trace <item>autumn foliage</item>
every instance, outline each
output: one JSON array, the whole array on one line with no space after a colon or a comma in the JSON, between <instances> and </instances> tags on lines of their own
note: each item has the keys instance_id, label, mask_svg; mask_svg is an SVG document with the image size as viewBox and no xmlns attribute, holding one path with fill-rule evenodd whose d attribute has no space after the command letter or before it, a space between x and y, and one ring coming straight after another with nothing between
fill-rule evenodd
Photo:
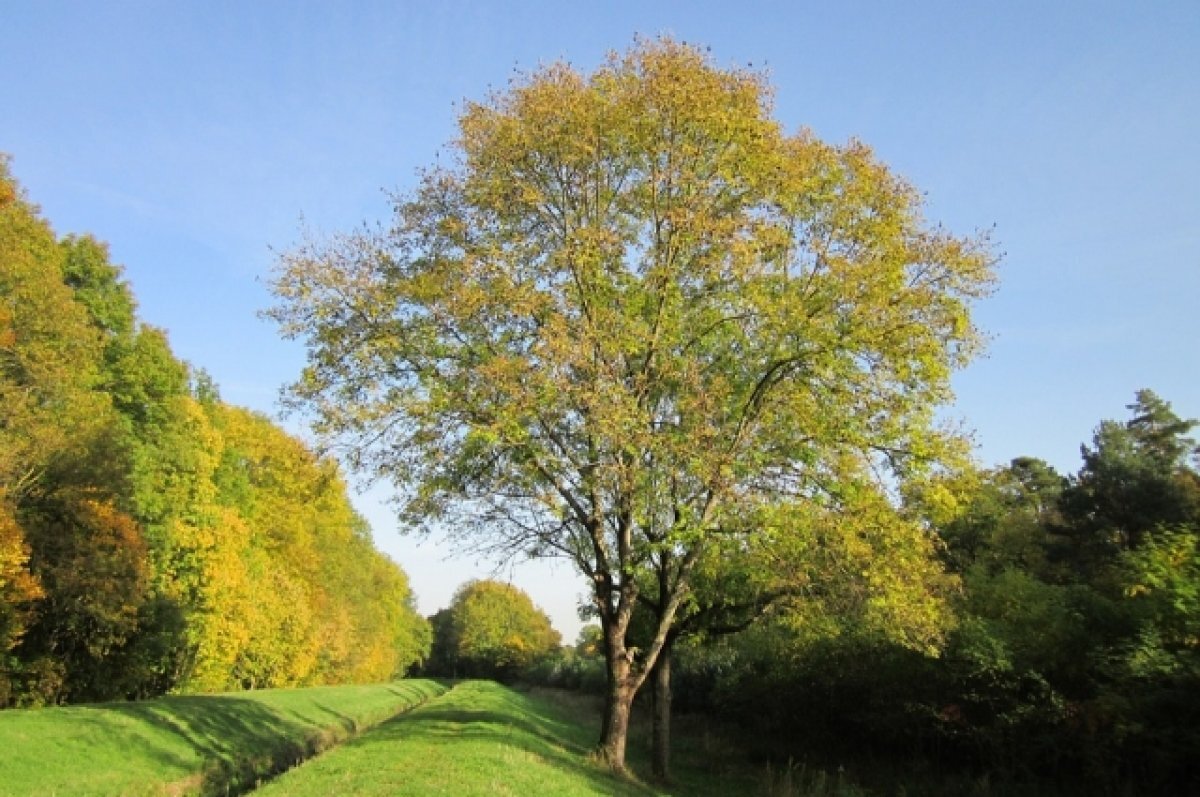
<instances>
[{"instance_id":1,"label":"autumn foliage","mask_svg":"<svg viewBox=\"0 0 1200 797\"><path fill-rule=\"evenodd\" d=\"M0 706L136 697L166 692L386 680L404 672L427 654L429 626L417 615L405 573L374 548L365 521L353 511L335 462L322 458L260 415L223 403L208 377L174 358L164 334L137 319L135 299L102 244L89 237L56 237L0 161Z\"/></svg>"},{"instance_id":2,"label":"autumn foliage","mask_svg":"<svg viewBox=\"0 0 1200 797\"><path fill-rule=\"evenodd\" d=\"M467 582L456 591L450 606L430 618L434 634L431 656L427 668L427 674L454 677L481 677L508 680L517 676L539 661L558 652L562 637L553 628L548 617L534 604L528 594L510 584L489 580Z\"/></svg>"},{"instance_id":3,"label":"autumn foliage","mask_svg":"<svg viewBox=\"0 0 1200 797\"><path fill-rule=\"evenodd\" d=\"M587 604L603 629L608 676L603 757L622 769L632 700L688 624L705 582L727 581L726 562L753 576L743 593L755 604L783 591L823 595L830 584L773 584L774 558L801 557L787 568L805 569L831 520L856 514L871 540L846 540L844 559L822 573L872 572L866 590L900 626L915 620L923 636L937 610L918 571L937 577L922 531L885 499L893 485L919 480L962 446L935 421L935 409L950 398L950 376L979 349L970 309L991 287L994 255L985 236L958 237L924 219L921 194L860 144L828 145L806 130L791 134L772 115L770 86L758 72L720 68L698 48L664 39L639 42L587 74L560 62L513 80L507 89L464 106L448 158L397 200L389 223L302 246L282 256L272 285L280 303L270 311L285 335L305 343L309 360L291 398L314 416L316 429L349 450L349 461L400 488L403 518L415 529L451 528L463 545L504 555L556 556L570 561L588 586ZM914 564L898 585L922 606L893 602L894 571L863 564L888 553ZM646 602L653 605L652 627L638 645L635 614Z\"/></svg>"}]
</instances>

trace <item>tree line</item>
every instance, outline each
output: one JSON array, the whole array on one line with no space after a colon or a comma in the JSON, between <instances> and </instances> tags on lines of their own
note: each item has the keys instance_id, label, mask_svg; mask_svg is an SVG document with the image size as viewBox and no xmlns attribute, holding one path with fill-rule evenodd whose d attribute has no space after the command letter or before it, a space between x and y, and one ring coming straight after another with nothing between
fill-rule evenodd
<instances>
[{"instance_id":1,"label":"tree line","mask_svg":"<svg viewBox=\"0 0 1200 797\"><path fill-rule=\"evenodd\" d=\"M1195 793L1200 777L1200 551L1200 451L1189 434L1197 421L1180 418L1166 401L1147 389L1138 392L1126 420L1100 423L1077 472L1065 476L1040 459L1023 457L991 470L960 469L908 498L939 536L938 557L956 587L944 608L949 630L940 645L924 651L886 639L872 629L834 614L783 603L744 633L728 637L701 636L682 647L674 685L678 703L687 710L715 713L741 723L759 741L762 755L812 757L830 762L872 761L898 783L922 770L1026 785L1054 784L1055 793Z\"/></svg>"},{"instance_id":2,"label":"tree line","mask_svg":"<svg viewBox=\"0 0 1200 797\"><path fill-rule=\"evenodd\" d=\"M0 706L132 698L164 693L382 680L401 674L428 654L429 633L401 569L374 548L366 522L353 510L336 463L317 454L262 415L224 403L209 376L174 357L164 333L138 319L134 295L103 244L89 236L58 236L25 197L4 159L0 164Z\"/></svg>"},{"instance_id":3,"label":"tree line","mask_svg":"<svg viewBox=\"0 0 1200 797\"><path fill-rule=\"evenodd\" d=\"M938 606L944 634L936 645L914 647L838 604L822 604L800 594L780 598L739 626L710 625L682 638L676 649L671 679L650 689L643 708L657 717L664 701L688 714L721 718L755 741L753 755L779 763L794 760L849 770L883 792L962 793L976 789L984 778L1003 793L1193 793L1200 784L1194 752L1200 748L1200 449L1190 435L1198 421L1182 418L1154 391L1138 390L1126 420L1104 420L1081 450L1083 463L1075 473L1061 474L1040 458L1020 457L993 469L966 467L950 471L904 500L937 538L936 557L948 581L947 599ZM603 635L598 624L588 624L574 646L546 652L517 675L528 682L601 694L605 691ZM639 609L631 644L641 644L650 632L653 606ZM698 604L721 597L697 593Z\"/></svg>"}]
</instances>

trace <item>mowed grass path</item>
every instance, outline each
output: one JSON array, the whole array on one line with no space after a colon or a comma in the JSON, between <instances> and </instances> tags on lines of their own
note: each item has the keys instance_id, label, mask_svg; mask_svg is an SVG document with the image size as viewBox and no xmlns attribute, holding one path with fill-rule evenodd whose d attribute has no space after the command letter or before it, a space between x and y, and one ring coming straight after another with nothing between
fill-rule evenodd
<instances>
[{"instance_id":1,"label":"mowed grass path","mask_svg":"<svg viewBox=\"0 0 1200 797\"><path fill-rule=\"evenodd\" d=\"M446 687L429 680L412 680L380 685L271 690L217 695L176 696L146 701L0 712L0 795L167 795L240 793L265 777L443 692Z\"/></svg>"},{"instance_id":2,"label":"mowed grass path","mask_svg":"<svg viewBox=\"0 0 1200 797\"><path fill-rule=\"evenodd\" d=\"M330 795L506 795L651 795L655 792L617 778L587 759L588 750L595 742L594 733L554 709L552 705L489 681L469 681L460 684L446 694L363 735L287 773L255 792L256 797L326 797Z\"/></svg>"},{"instance_id":3,"label":"mowed grass path","mask_svg":"<svg viewBox=\"0 0 1200 797\"><path fill-rule=\"evenodd\" d=\"M254 793L266 797L326 797L330 795L488 796L499 795L615 795L623 797L676 794L747 794L747 782L715 781L695 771L675 789L664 790L615 776L588 756L596 741L597 725L593 712L541 696L517 692L490 681L469 681L416 709L399 716L277 778ZM700 789L694 779L708 782Z\"/></svg>"}]
</instances>

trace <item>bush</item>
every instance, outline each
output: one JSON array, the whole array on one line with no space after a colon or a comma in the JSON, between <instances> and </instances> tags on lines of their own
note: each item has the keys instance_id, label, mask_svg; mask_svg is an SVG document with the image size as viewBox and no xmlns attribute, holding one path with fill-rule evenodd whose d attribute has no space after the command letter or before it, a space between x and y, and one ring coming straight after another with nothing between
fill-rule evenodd
<instances>
[{"instance_id":1,"label":"bush","mask_svg":"<svg viewBox=\"0 0 1200 797\"><path fill-rule=\"evenodd\" d=\"M533 685L564 689L592 694L603 694L606 683L605 662L599 657L581 655L571 648L560 648L559 650L535 663L521 673L520 680Z\"/></svg>"}]
</instances>

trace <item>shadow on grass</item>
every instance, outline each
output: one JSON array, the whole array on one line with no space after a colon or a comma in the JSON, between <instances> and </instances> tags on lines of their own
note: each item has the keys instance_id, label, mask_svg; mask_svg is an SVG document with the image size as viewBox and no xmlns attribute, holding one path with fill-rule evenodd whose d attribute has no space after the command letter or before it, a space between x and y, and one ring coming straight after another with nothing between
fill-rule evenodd
<instances>
[{"instance_id":1,"label":"shadow on grass","mask_svg":"<svg viewBox=\"0 0 1200 797\"><path fill-rule=\"evenodd\" d=\"M756 744L753 740L737 739L725 728L714 724L707 717L677 713L672 720L671 747L671 775L666 782L652 776L651 752L652 708L647 699L635 703L628 735L626 763L630 770L655 787L660 794L693 797L758 794L764 792L764 770L750 761L744 746ZM598 740L604 699L597 695L533 686L527 693L538 703L547 706L548 713L564 717L580 731L579 744L590 750Z\"/></svg>"},{"instance_id":2,"label":"shadow on grass","mask_svg":"<svg viewBox=\"0 0 1200 797\"><path fill-rule=\"evenodd\" d=\"M166 768L195 772L197 756L202 762L202 770L178 785L187 791L205 794L239 794L253 787L261 780L287 768L317 751L318 735L312 725L287 718L280 710L232 697L205 696L201 697L171 697L144 704L137 703L97 706L97 710L123 715L157 729L165 735L152 739L141 737L139 754ZM341 718L337 724L347 733L354 731L354 722Z\"/></svg>"},{"instance_id":3,"label":"shadow on grass","mask_svg":"<svg viewBox=\"0 0 1200 797\"><path fill-rule=\"evenodd\" d=\"M307 704L303 715L287 705L273 705L261 696L170 696L143 703L101 704L89 707L99 713L94 721L106 724L101 715L108 713L120 715L142 726L158 730L157 734L134 733L127 742L137 745L137 754L166 770L182 773L179 781L170 785L167 791L206 795L238 795L257 787L262 782L356 734L362 729L421 703L435 694L427 687L399 683L385 690L405 700L407 707L395 707L355 718L320 701Z\"/></svg>"},{"instance_id":4,"label":"shadow on grass","mask_svg":"<svg viewBox=\"0 0 1200 797\"><path fill-rule=\"evenodd\" d=\"M518 761L533 759L558 772L573 784L595 793L625 797L646 797L660 793L641 783L615 775L587 757L591 746L583 741L590 735L577 725L547 715L547 707L498 685L467 682L438 700L387 721L345 745L347 752L356 751L369 756L386 755L389 747L395 750L432 748L442 751L450 758L468 759L472 754L464 750L460 756L455 750L456 744L479 745L492 748L502 757L516 753ZM529 775L520 764L503 774L508 787L519 791L522 777Z\"/></svg>"}]
</instances>

